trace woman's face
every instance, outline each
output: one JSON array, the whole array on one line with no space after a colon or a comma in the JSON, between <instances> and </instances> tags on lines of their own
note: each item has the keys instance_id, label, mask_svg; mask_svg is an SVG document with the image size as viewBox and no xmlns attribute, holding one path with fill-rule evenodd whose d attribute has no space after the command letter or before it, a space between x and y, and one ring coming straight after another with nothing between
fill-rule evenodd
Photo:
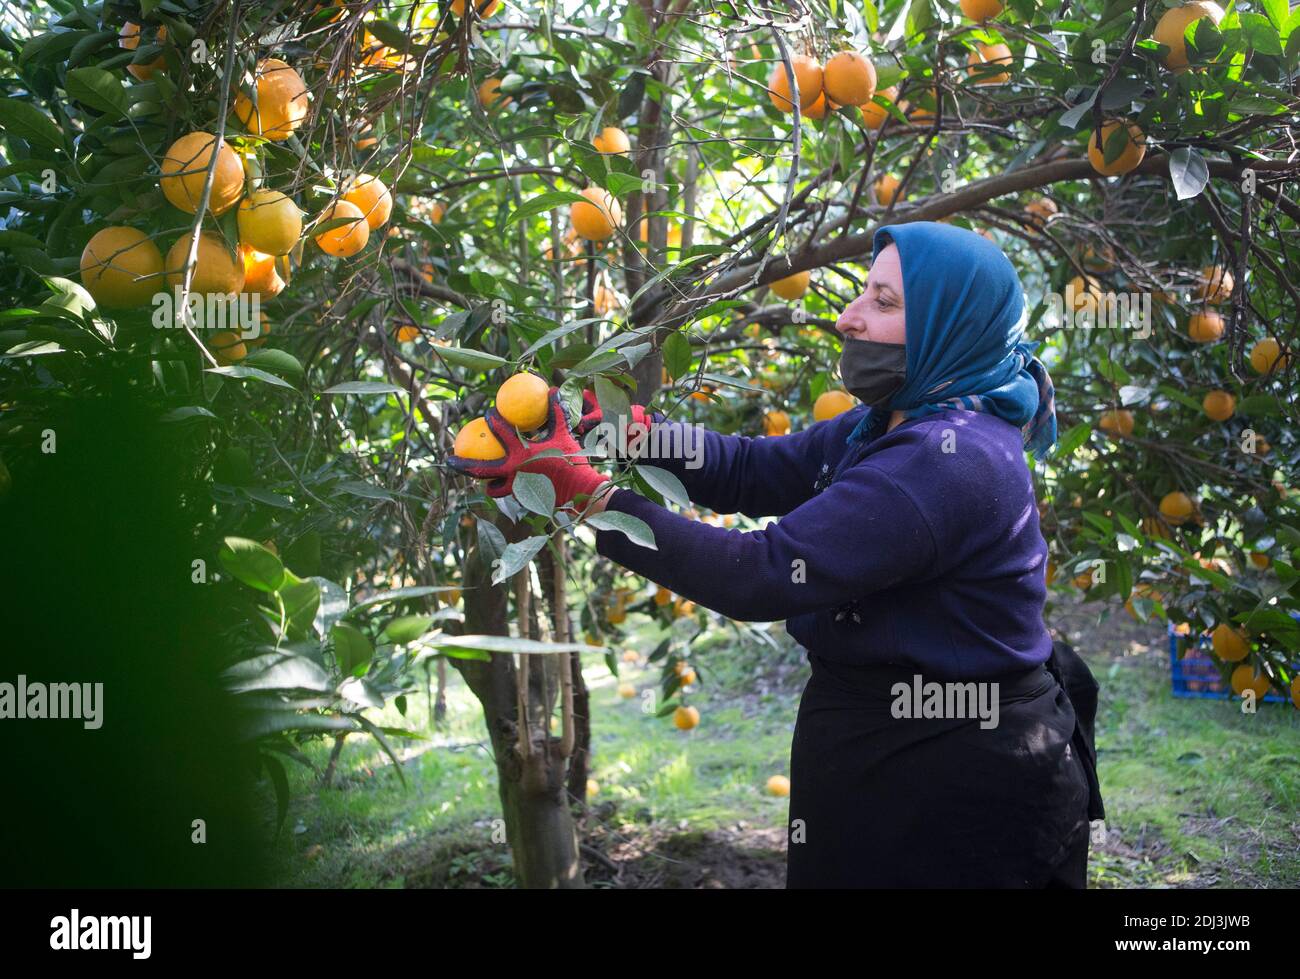
<instances>
[{"instance_id":1,"label":"woman's face","mask_svg":"<svg viewBox=\"0 0 1300 979\"><path fill-rule=\"evenodd\" d=\"M836 328L846 337L892 344L904 344L906 339L903 281L898 249L894 244L890 244L879 252L871 266L866 291L846 307L836 323Z\"/></svg>"}]
</instances>

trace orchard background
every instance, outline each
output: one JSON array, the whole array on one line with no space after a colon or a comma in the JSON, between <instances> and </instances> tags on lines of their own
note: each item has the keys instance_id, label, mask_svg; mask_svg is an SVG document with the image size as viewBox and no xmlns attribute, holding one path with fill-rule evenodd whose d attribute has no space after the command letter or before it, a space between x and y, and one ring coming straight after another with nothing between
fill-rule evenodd
<instances>
[{"instance_id":1,"label":"orchard background","mask_svg":"<svg viewBox=\"0 0 1300 979\"><path fill-rule=\"evenodd\" d=\"M76 452L76 433L50 427L65 403L124 396L153 423L177 478L191 564L173 571L222 609L213 677L236 697L248 772L265 804L264 833L283 883L575 886L781 886L785 756L804 665L778 624L735 623L595 558L590 523L644 539L648 529L622 514L577 521L558 513L543 476L498 502L444 465L457 432L488 409L501 382L523 370L556 385L573 411L591 388L609 416L640 403L723 432L776 437L851 406L836 376L836 313L862 290L875 226L938 219L985 233L1012 257L1027 291L1028 328L1056 382L1060 445L1032 466L1051 555L1048 622L1090 654L1103 683L1099 762L1111 819L1090 871L1097 885L1282 883L1300 880L1296 585L1300 535L1293 493L1297 324L1300 12L1277 0L1232 5L1012 0L836 0L767 6L694 0L537 3L211 3L147 0L125 3L42 2L6 8L0 42L0 501L11 519L40 519L39 477L52 452ZM1176 703L1169 696L1166 628L1192 640L1210 634L1226 699ZM260 336L179 321L188 296L258 296ZM630 487L741 533L759 524L737 515L698 513L666 471L640 463L615 470ZM837 87L821 67L844 50L859 56ZM828 107L822 81L852 104ZM144 654L184 658L184 642Z\"/></svg>"}]
</instances>

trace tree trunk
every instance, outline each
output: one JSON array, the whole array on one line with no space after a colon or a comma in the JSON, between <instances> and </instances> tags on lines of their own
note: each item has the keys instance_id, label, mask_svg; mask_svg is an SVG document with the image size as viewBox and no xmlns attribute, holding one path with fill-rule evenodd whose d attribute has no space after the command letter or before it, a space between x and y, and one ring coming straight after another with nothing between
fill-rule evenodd
<instances>
[{"instance_id":1,"label":"tree trunk","mask_svg":"<svg viewBox=\"0 0 1300 979\"><path fill-rule=\"evenodd\" d=\"M528 756L520 755L518 674L512 655L493 653L489 661L455 660L455 664L482 705L497 767L500 800L516 879L520 888L585 888L575 822L565 796L566 760L559 751L560 739L549 735L547 724L550 712L542 670L533 662L526 695L530 741ZM469 634L509 635L509 593L505 587L491 585L491 573L476 548L468 557L464 573L465 632ZM504 524L501 528L510 541L527 535L528 528Z\"/></svg>"}]
</instances>

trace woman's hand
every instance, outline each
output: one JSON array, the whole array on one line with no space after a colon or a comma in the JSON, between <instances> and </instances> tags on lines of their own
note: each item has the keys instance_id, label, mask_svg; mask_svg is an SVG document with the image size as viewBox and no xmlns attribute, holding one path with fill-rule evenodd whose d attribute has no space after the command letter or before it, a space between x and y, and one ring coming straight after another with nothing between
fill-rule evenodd
<instances>
[{"instance_id":1,"label":"woman's hand","mask_svg":"<svg viewBox=\"0 0 1300 979\"><path fill-rule=\"evenodd\" d=\"M506 450L505 456L495 460L478 460L450 455L447 461L456 470L487 482L486 491L492 497L503 497L512 493L515 474L520 471L541 473L549 478L554 486L556 505L561 506L591 495L609 479L591 466L571 432L556 387L550 388L547 423L531 441L522 439L515 428L493 408L486 414L486 421L493 434Z\"/></svg>"}]
</instances>

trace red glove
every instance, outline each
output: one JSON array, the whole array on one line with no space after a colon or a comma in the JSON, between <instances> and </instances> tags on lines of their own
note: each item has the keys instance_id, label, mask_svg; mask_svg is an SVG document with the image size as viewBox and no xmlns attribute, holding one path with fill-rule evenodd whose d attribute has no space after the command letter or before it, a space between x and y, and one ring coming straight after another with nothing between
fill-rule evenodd
<instances>
[{"instance_id":1,"label":"red glove","mask_svg":"<svg viewBox=\"0 0 1300 979\"><path fill-rule=\"evenodd\" d=\"M603 421L603 414L593 390L583 390L583 413L574 433L581 438ZM652 412L640 405L630 405L630 414L628 422L629 432L634 431L633 426L644 426L647 437L654 420Z\"/></svg>"},{"instance_id":2,"label":"red glove","mask_svg":"<svg viewBox=\"0 0 1300 979\"><path fill-rule=\"evenodd\" d=\"M448 456L448 463L457 470L478 479L488 480L486 491L492 497L503 497L512 493L514 476L517 471L537 472L546 475L554 486L557 507L572 502L579 496L591 494L609 479L591 466L569 428L558 394L558 387L550 388L548 420L535 439L523 442L514 426L507 422L494 407L487 412L486 421L493 434L506 449L506 456L496 460L475 460L453 455ZM540 458L535 457L549 449L558 449L560 453Z\"/></svg>"}]
</instances>

